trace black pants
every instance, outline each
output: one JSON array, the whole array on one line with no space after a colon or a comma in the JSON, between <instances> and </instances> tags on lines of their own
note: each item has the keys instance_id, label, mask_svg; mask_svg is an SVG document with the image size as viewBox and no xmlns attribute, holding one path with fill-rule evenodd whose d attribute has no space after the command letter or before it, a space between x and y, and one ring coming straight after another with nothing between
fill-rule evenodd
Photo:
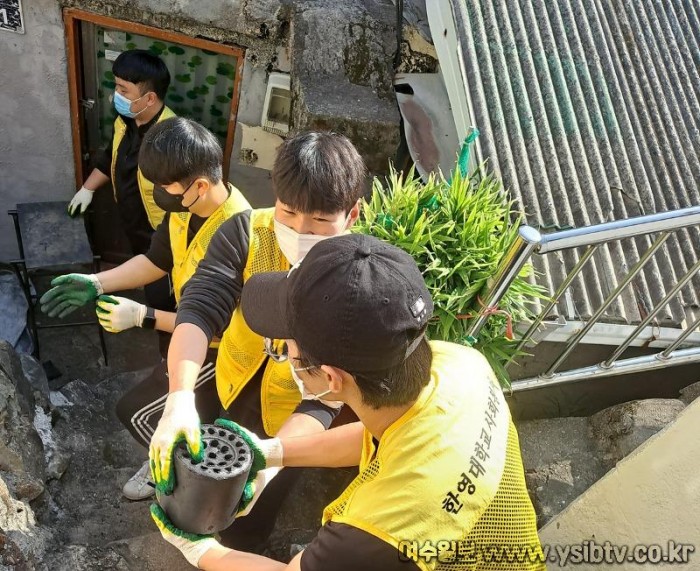
<instances>
[{"instance_id":1,"label":"black pants","mask_svg":"<svg viewBox=\"0 0 700 571\"><path fill-rule=\"evenodd\" d=\"M156 309L169 312L176 312L176 302L169 273L167 275L153 283L144 286L145 299L147 305ZM170 341L172 336L170 332L157 331L159 347L159 352L164 359L167 359L167 355Z\"/></svg>"},{"instance_id":2,"label":"black pants","mask_svg":"<svg viewBox=\"0 0 700 571\"><path fill-rule=\"evenodd\" d=\"M164 408L169 386L167 374L167 363L162 361L148 378L123 395L116 405L116 412L119 419L137 441L147 447L160 419ZM195 389L195 402L202 423L211 423L218 417L220 409L220 403L216 389L215 370L216 351L210 350L198 377Z\"/></svg>"}]
</instances>

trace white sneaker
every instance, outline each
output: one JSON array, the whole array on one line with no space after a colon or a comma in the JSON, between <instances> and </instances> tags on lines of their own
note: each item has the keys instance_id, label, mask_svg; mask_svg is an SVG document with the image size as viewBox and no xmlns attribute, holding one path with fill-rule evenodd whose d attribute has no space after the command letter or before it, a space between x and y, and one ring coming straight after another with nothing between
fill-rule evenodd
<instances>
[{"instance_id":1,"label":"white sneaker","mask_svg":"<svg viewBox=\"0 0 700 571\"><path fill-rule=\"evenodd\" d=\"M126 483L123 488L123 495L128 499L136 501L147 499L155 494L155 488L151 481L151 476L149 463L147 460L143 465Z\"/></svg>"}]
</instances>

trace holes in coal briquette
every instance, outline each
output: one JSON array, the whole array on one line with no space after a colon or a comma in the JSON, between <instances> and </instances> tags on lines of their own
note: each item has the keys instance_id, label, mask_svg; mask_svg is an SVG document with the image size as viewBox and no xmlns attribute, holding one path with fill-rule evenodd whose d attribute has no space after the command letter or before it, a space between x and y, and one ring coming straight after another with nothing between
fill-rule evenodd
<instances>
[{"instance_id":1,"label":"holes in coal briquette","mask_svg":"<svg viewBox=\"0 0 700 571\"><path fill-rule=\"evenodd\" d=\"M214 468L213 471L213 472L218 474L219 473L222 471L218 468Z\"/></svg>"},{"instance_id":2,"label":"holes in coal briquette","mask_svg":"<svg viewBox=\"0 0 700 571\"><path fill-rule=\"evenodd\" d=\"M212 459L216 459L217 457L218 456L214 453L212 452L208 454L208 457Z\"/></svg>"},{"instance_id":3,"label":"holes in coal briquette","mask_svg":"<svg viewBox=\"0 0 700 571\"><path fill-rule=\"evenodd\" d=\"M219 441L217 440L213 440L210 442L210 446L214 448L218 447L219 445Z\"/></svg>"},{"instance_id":4,"label":"holes in coal briquette","mask_svg":"<svg viewBox=\"0 0 700 571\"><path fill-rule=\"evenodd\" d=\"M230 435L228 434L227 433L227 432L223 430L219 430L219 434L218 432L219 437L224 438L225 438Z\"/></svg>"},{"instance_id":5,"label":"holes in coal briquette","mask_svg":"<svg viewBox=\"0 0 700 571\"><path fill-rule=\"evenodd\" d=\"M209 427L207 430L208 434L210 435L214 435L216 433L216 429L212 427Z\"/></svg>"},{"instance_id":6,"label":"holes in coal briquette","mask_svg":"<svg viewBox=\"0 0 700 571\"><path fill-rule=\"evenodd\" d=\"M242 442L238 441L234 443L237 448L241 448L243 446Z\"/></svg>"},{"instance_id":7,"label":"holes in coal briquette","mask_svg":"<svg viewBox=\"0 0 700 571\"><path fill-rule=\"evenodd\" d=\"M226 461L230 461L233 457L233 455L231 454L226 454L224 457L224 458Z\"/></svg>"},{"instance_id":8,"label":"holes in coal briquette","mask_svg":"<svg viewBox=\"0 0 700 571\"><path fill-rule=\"evenodd\" d=\"M221 450L222 453L228 453L230 449L228 446L222 446L220 450Z\"/></svg>"}]
</instances>

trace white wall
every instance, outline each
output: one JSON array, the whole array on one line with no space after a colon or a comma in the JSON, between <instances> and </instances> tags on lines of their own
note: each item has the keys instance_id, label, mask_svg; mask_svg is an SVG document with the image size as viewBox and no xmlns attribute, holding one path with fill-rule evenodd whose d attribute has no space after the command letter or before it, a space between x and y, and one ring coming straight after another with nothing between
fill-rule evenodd
<instances>
[{"instance_id":1,"label":"white wall","mask_svg":"<svg viewBox=\"0 0 700 571\"><path fill-rule=\"evenodd\" d=\"M603 547L606 541L615 546L628 549L627 557L633 558L620 565L600 563L568 565L577 571L601 569L700 569L700 517L697 512L700 493L700 398L689 405L671 425L647 441L543 528L539 533L543 544L564 546L579 545L592 541ZM670 541L680 544L694 544L694 552L686 551L690 558L686 565L677 560L674 564L637 564L636 558L657 554L651 552L635 554L630 552L638 545L643 550L654 544L666 549Z\"/></svg>"}]
</instances>

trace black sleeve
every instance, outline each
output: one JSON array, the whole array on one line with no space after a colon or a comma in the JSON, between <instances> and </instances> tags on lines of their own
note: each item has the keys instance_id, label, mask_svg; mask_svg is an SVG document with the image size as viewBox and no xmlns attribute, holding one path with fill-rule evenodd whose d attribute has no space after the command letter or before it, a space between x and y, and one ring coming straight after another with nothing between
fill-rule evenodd
<instances>
[{"instance_id":1,"label":"black sleeve","mask_svg":"<svg viewBox=\"0 0 700 571\"><path fill-rule=\"evenodd\" d=\"M214 235L208 247L205 257L200 262L194 275L184 286L177 313L176 326L182 323L192 323L204 331L209 341L215 336L221 336L228 326L234 311L238 304L243 286L243 273L248 255L250 218L251 210L237 214L222 224Z\"/></svg>"},{"instance_id":2,"label":"black sleeve","mask_svg":"<svg viewBox=\"0 0 700 571\"><path fill-rule=\"evenodd\" d=\"M300 563L301 571L358 571L419 571L419 567L412 561L407 561L400 559L398 550L388 543L369 533L349 525L331 522L322 527L314 539L303 552Z\"/></svg>"},{"instance_id":3,"label":"black sleeve","mask_svg":"<svg viewBox=\"0 0 700 571\"><path fill-rule=\"evenodd\" d=\"M170 240L169 223L170 212L166 212L165 216L152 236L149 248L145 255L153 264L162 270L167 272L171 272L174 264Z\"/></svg>"},{"instance_id":4,"label":"black sleeve","mask_svg":"<svg viewBox=\"0 0 700 571\"><path fill-rule=\"evenodd\" d=\"M104 150L97 154L95 161L94 167L107 176L111 178L112 149L113 145L113 136L111 136L108 145Z\"/></svg>"},{"instance_id":5,"label":"black sleeve","mask_svg":"<svg viewBox=\"0 0 700 571\"><path fill-rule=\"evenodd\" d=\"M296 413L306 414L318 420L324 427L327 430L330 426L332 422L342 409L342 407L338 408L334 408L326 405L321 401L317 400L302 400L293 412Z\"/></svg>"}]
</instances>

